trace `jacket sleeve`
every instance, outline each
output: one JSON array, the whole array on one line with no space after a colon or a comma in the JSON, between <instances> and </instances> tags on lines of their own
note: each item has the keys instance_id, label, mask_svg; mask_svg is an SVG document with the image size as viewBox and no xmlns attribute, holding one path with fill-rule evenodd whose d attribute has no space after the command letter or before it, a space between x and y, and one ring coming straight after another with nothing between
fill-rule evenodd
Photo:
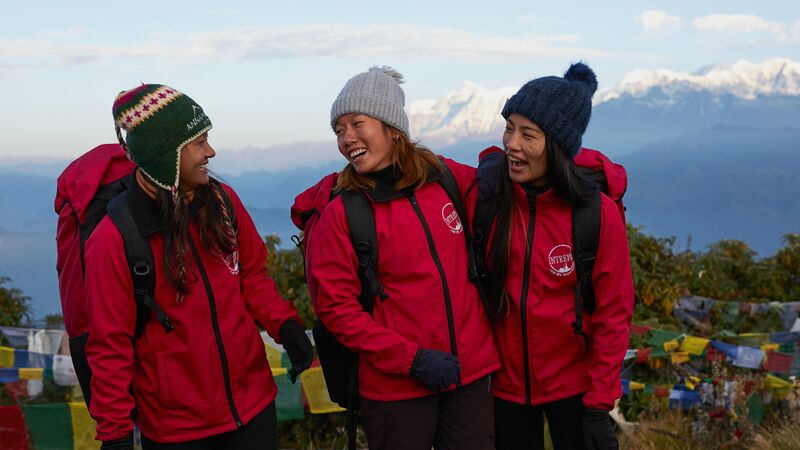
<instances>
[{"instance_id":1,"label":"jacket sleeve","mask_svg":"<svg viewBox=\"0 0 800 450\"><path fill-rule=\"evenodd\" d=\"M596 300L596 309L591 318L591 360L589 368L590 387L583 400L586 407L607 410L613 409L614 403L622 394L620 375L624 358L629 342L629 330L634 304L634 291L626 229L615 204L603 194L602 199L601 229L596 262L593 271L593 281Z\"/></svg>"},{"instance_id":2,"label":"jacket sleeve","mask_svg":"<svg viewBox=\"0 0 800 450\"><path fill-rule=\"evenodd\" d=\"M133 339L136 321L136 303L133 297L133 286L126 260L121 236L109 219L105 218L87 241L85 255L87 308L89 316L89 337L86 349L87 358L92 371L91 386L91 412L96 421L97 439L103 441L120 439L133 431L131 413L134 407L134 400L130 392L133 373L134 358Z\"/></svg>"},{"instance_id":3,"label":"jacket sleeve","mask_svg":"<svg viewBox=\"0 0 800 450\"><path fill-rule=\"evenodd\" d=\"M248 312L263 329L274 339L280 343L279 329L286 321L295 320L303 324L293 304L283 299L277 291L276 283L268 274L266 269L267 255L266 245L259 234L252 219L236 194L233 190L226 186L226 190L234 205L238 230L237 238L239 247L240 281L240 287Z\"/></svg>"},{"instance_id":4,"label":"jacket sleeve","mask_svg":"<svg viewBox=\"0 0 800 450\"><path fill-rule=\"evenodd\" d=\"M372 316L363 310L358 300L361 290L361 285L357 273L357 257L350 241L349 230L341 198L336 198L328 205L315 228L313 239L314 244L310 246L309 254L312 298L316 298L315 310L319 319L343 345L355 352L366 361L385 373L408 374L418 348L415 343L374 321Z\"/></svg>"}]
</instances>

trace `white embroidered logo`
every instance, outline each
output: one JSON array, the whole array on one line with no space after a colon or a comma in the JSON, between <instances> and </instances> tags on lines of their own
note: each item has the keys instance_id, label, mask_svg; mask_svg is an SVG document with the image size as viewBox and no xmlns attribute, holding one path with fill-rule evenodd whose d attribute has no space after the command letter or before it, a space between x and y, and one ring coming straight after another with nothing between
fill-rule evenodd
<instances>
[{"instance_id":1,"label":"white embroidered logo","mask_svg":"<svg viewBox=\"0 0 800 450\"><path fill-rule=\"evenodd\" d=\"M186 124L187 128L187 131L190 131L199 124L203 122L207 117L203 111L202 108L196 105L192 105L193 112L194 118ZM199 115L197 114L199 110Z\"/></svg>"},{"instance_id":2,"label":"white embroidered logo","mask_svg":"<svg viewBox=\"0 0 800 450\"><path fill-rule=\"evenodd\" d=\"M463 232L463 226L460 218L452 203L448 203L443 206L442 211L442 218L446 224L454 234L458 234Z\"/></svg>"},{"instance_id":3,"label":"white embroidered logo","mask_svg":"<svg viewBox=\"0 0 800 450\"><path fill-rule=\"evenodd\" d=\"M228 269L232 275L239 275L239 253L237 249L234 252L228 255L221 258L223 262Z\"/></svg>"},{"instance_id":4,"label":"white embroidered logo","mask_svg":"<svg viewBox=\"0 0 800 450\"><path fill-rule=\"evenodd\" d=\"M575 267L572 252L571 246L563 244L554 247L548 254L548 265L549 263L551 273L557 276L566 276L573 272Z\"/></svg>"}]
</instances>

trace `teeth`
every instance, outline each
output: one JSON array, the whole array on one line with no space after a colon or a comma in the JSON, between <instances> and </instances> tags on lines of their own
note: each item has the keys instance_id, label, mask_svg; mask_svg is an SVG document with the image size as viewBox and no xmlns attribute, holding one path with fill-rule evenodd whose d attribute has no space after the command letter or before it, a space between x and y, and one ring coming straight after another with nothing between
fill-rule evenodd
<instances>
[{"instance_id":1,"label":"teeth","mask_svg":"<svg viewBox=\"0 0 800 450\"><path fill-rule=\"evenodd\" d=\"M508 155L509 162L515 165L521 165L526 164L525 161L521 160L510 155Z\"/></svg>"},{"instance_id":2,"label":"teeth","mask_svg":"<svg viewBox=\"0 0 800 450\"><path fill-rule=\"evenodd\" d=\"M348 155L350 159L356 159L361 156L365 154L368 150L364 148L358 148L360 149L355 149L351 151L350 151Z\"/></svg>"}]
</instances>

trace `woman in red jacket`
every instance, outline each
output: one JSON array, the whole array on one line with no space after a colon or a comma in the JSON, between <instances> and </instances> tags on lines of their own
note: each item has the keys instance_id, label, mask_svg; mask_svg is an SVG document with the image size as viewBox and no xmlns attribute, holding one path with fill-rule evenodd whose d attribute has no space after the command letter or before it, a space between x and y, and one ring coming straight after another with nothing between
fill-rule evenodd
<instances>
[{"instance_id":1,"label":"woman in red jacket","mask_svg":"<svg viewBox=\"0 0 800 450\"><path fill-rule=\"evenodd\" d=\"M361 192L369 198L374 214L377 238L377 277L387 297L376 300L372 316L363 310L358 300L361 291L356 254L350 239L349 228L341 196L334 198L319 218L309 250L310 285L318 318L341 343L359 355L359 388L362 418L370 449L493 449L492 405L488 375L499 367L488 319L475 286L468 279L468 258L464 228L445 190L437 182L446 163L463 193L475 180L475 169L439 157L409 138L401 75L387 67L374 67L349 79L332 106L331 124L337 136L338 148L348 162L338 178L337 189Z\"/></svg>"},{"instance_id":2,"label":"woman in red jacket","mask_svg":"<svg viewBox=\"0 0 800 450\"><path fill-rule=\"evenodd\" d=\"M581 147L581 139L591 115L591 98L598 85L593 71L581 62L570 67L564 77L544 77L527 82L505 105L501 115L507 120L503 140L505 153L485 151L478 175L481 200L496 202L498 210L486 256L491 277L488 288L491 309L496 317L495 333L503 366L493 379L497 450L544 449L543 419L544 415L555 449L609 449L618 447L608 413L621 393L620 371L628 343L628 330L633 307L633 286L625 225L616 204L604 194L600 194L600 236L592 276L597 308L590 316L582 311L584 336L574 333L576 276L573 256L572 209L589 201L593 193L592 186L577 173L573 159ZM481 186L486 179L496 190Z\"/></svg>"},{"instance_id":3,"label":"woman in red jacket","mask_svg":"<svg viewBox=\"0 0 800 450\"><path fill-rule=\"evenodd\" d=\"M90 410L97 423L97 438L105 449L133 450L132 433L135 421L141 432L144 449L277 449L277 426L274 399L277 392L259 332L259 326L283 343L293 363L293 377L311 364L312 350L294 306L281 298L266 271L266 248L251 219L233 190L209 176L207 163L216 153L207 140L211 123L201 107L189 97L167 86L147 84L119 94L112 107L119 141L137 167L128 183L128 189L116 199L125 202L138 228L151 247L155 272L154 301L166 316L173 329L150 319L139 337L136 329L137 313L133 283L121 234L109 217L104 218L87 241L85 254L87 297L90 320L87 356L92 372ZM121 129L127 132L123 141Z\"/></svg>"}]
</instances>

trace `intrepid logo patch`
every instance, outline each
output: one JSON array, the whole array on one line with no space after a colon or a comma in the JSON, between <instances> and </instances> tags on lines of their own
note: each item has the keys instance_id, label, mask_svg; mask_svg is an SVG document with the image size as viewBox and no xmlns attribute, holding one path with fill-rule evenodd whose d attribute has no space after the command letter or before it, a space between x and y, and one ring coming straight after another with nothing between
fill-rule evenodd
<instances>
[{"instance_id":1,"label":"intrepid logo patch","mask_svg":"<svg viewBox=\"0 0 800 450\"><path fill-rule=\"evenodd\" d=\"M459 216L452 203L448 203L443 206L442 211L442 217L444 221L450 229L454 234L462 233L463 229L463 226Z\"/></svg>"},{"instance_id":2,"label":"intrepid logo patch","mask_svg":"<svg viewBox=\"0 0 800 450\"><path fill-rule=\"evenodd\" d=\"M573 272L574 268L574 263L571 246L563 244L554 247L548 254L548 263L550 267L551 273L557 276L566 276Z\"/></svg>"}]
</instances>

